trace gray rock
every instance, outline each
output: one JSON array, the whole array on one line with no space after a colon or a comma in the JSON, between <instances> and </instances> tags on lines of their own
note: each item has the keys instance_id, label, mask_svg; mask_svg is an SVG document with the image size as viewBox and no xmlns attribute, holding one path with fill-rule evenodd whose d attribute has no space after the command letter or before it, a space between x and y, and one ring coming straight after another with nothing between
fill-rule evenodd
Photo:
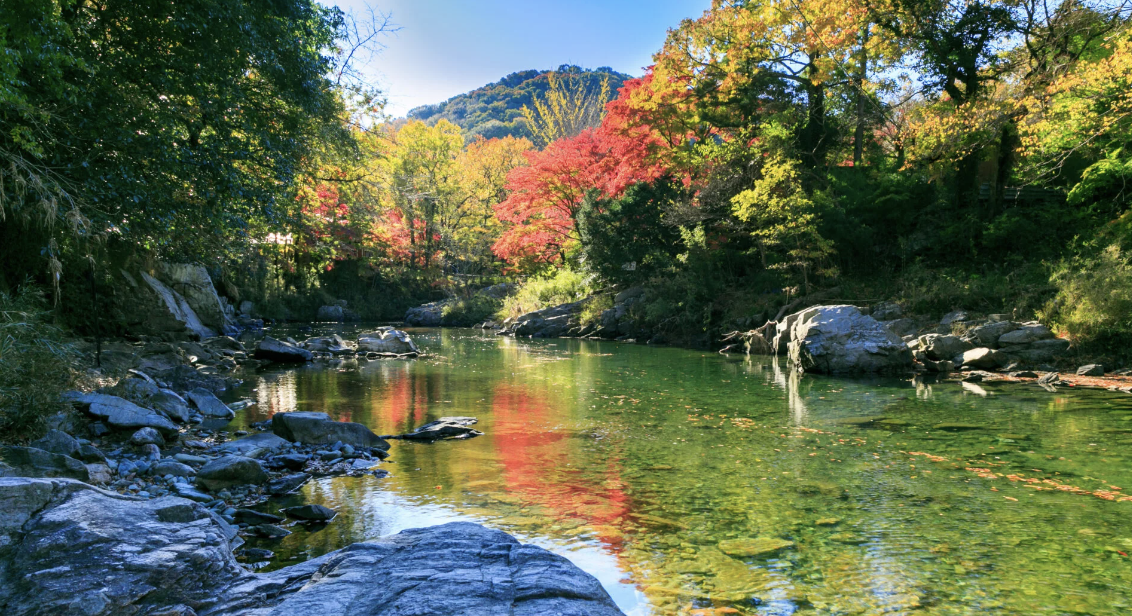
<instances>
[{"instance_id":1,"label":"gray rock","mask_svg":"<svg viewBox=\"0 0 1132 616\"><path fill-rule=\"evenodd\" d=\"M311 361L313 357L310 351L298 347L289 343L280 341L270 337L266 337L255 347L254 358L284 363L299 363Z\"/></svg>"},{"instance_id":2,"label":"gray rock","mask_svg":"<svg viewBox=\"0 0 1132 616\"><path fill-rule=\"evenodd\" d=\"M998 344L998 339L1002 336L1019 328L1018 324L1011 321L1003 320L991 322L968 330L962 337L977 347L997 348Z\"/></svg>"},{"instance_id":3,"label":"gray rock","mask_svg":"<svg viewBox=\"0 0 1132 616\"><path fill-rule=\"evenodd\" d=\"M78 441L70 435L59 430L51 429L42 438L32 442L30 446L52 453L67 456L78 459L82 459L81 451L82 447Z\"/></svg>"},{"instance_id":4,"label":"gray rock","mask_svg":"<svg viewBox=\"0 0 1132 616\"><path fill-rule=\"evenodd\" d=\"M1040 377L1037 382L1041 385L1052 385L1058 383L1060 380L1060 375L1055 372L1048 372Z\"/></svg>"},{"instance_id":5,"label":"gray rock","mask_svg":"<svg viewBox=\"0 0 1132 616\"><path fill-rule=\"evenodd\" d=\"M301 520L314 521L329 521L336 517L337 512L324 506L315 504L307 504L283 509L283 513L288 517Z\"/></svg>"},{"instance_id":6,"label":"gray rock","mask_svg":"<svg viewBox=\"0 0 1132 616\"><path fill-rule=\"evenodd\" d=\"M119 429L134 429L146 427L151 427L158 430L163 434L169 436L176 434L178 428L168 418L154 411L140 407L119 397L102 394L86 394L79 397L74 401L90 415L101 419L112 427Z\"/></svg>"},{"instance_id":7,"label":"gray rock","mask_svg":"<svg viewBox=\"0 0 1132 616\"><path fill-rule=\"evenodd\" d=\"M1033 343L1042 340L1053 338L1054 334L1045 326L1038 323L1025 323L1018 328L999 337L998 342L1000 348L1004 348L1015 345L1023 345Z\"/></svg>"},{"instance_id":8,"label":"gray rock","mask_svg":"<svg viewBox=\"0 0 1132 616\"><path fill-rule=\"evenodd\" d=\"M357 544L318 559L275 572L248 576L247 583L229 585L212 614L237 614L230 609L250 603L275 616L362 613L373 616L429 615L493 616L500 614L515 616L623 616L599 582L563 558L538 547L521 544L507 534L470 523L453 523L430 528L408 530L376 541Z\"/></svg>"},{"instance_id":9,"label":"gray rock","mask_svg":"<svg viewBox=\"0 0 1132 616\"><path fill-rule=\"evenodd\" d=\"M205 607L229 585L244 583L250 575L236 563L229 546L227 529L215 515L201 505L174 496L140 501L67 480L0 479L0 532L7 530L0 552L0 601L6 615L81 614L88 616L152 613L178 605Z\"/></svg>"},{"instance_id":10,"label":"gray rock","mask_svg":"<svg viewBox=\"0 0 1132 616\"><path fill-rule=\"evenodd\" d=\"M106 461L106 456L100 450L93 446L88 444L81 444L79 451L79 459L84 462L89 463L96 463Z\"/></svg>"},{"instance_id":11,"label":"gray rock","mask_svg":"<svg viewBox=\"0 0 1132 616\"><path fill-rule=\"evenodd\" d=\"M150 468L150 472L154 475L163 477L167 475L172 475L176 477L191 477L197 474L192 467L177 461L170 459L165 459L157 462Z\"/></svg>"},{"instance_id":12,"label":"gray rock","mask_svg":"<svg viewBox=\"0 0 1132 616\"><path fill-rule=\"evenodd\" d=\"M89 483L96 484L106 485L113 481L111 470L106 464L99 463L84 464L89 474Z\"/></svg>"},{"instance_id":13,"label":"gray rock","mask_svg":"<svg viewBox=\"0 0 1132 616\"><path fill-rule=\"evenodd\" d=\"M83 463L69 456L57 454L31 447L3 446L0 449L0 459L7 467L0 467L0 474L12 477L55 478L68 478L83 481L90 481L89 471Z\"/></svg>"},{"instance_id":14,"label":"gray rock","mask_svg":"<svg viewBox=\"0 0 1132 616\"><path fill-rule=\"evenodd\" d=\"M974 347L971 343L956 336L936 334L928 334L918 339L918 349L924 352L929 359L936 361L950 360Z\"/></svg>"},{"instance_id":15,"label":"gray rock","mask_svg":"<svg viewBox=\"0 0 1132 616\"><path fill-rule=\"evenodd\" d=\"M161 452L157 445L152 443L148 443L141 446L142 453L147 460L152 461L156 461L161 459Z\"/></svg>"},{"instance_id":16,"label":"gray rock","mask_svg":"<svg viewBox=\"0 0 1132 616\"><path fill-rule=\"evenodd\" d=\"M313 445L329 445L340 441L355 447L368 447L383 450L389 450L389 443L359 423L332 421L327 414L311 412L292 412L290 413L277 413L272 419L272 431L277 435L289 441Z\"/></svg>"},{"instance_id":17,"label":"gray rock","mask_svg":"<svg viewBox=\"0 0 1132 616\"><path fill-rule=\"evenodd\" d=\"M441 325L443 317L443 309L451 300L443 300L408 309L403 319L406 326L429 327L436 327Z\"/></svg>"},{"instance_id":18,"label":"gray rock","mask_svg":"<svg viewBox=\"0 0 1132 616\"><path fill-rule=\"evenodd\" d=\"M234 412L211 392L202 388L197 388L187 392L186 396L192 404L200 413L206 417L228 419L235 416Z\"/></svg>"},{"instance_id":19,"label":"gray rock","mask_svg":"<svg viewBox=\"0 0 1132 616\"><path fill-rule=\"evenodd\" d=\"M916 333L919 329L915 320L910 318L901 318L895 320L884 322L885 326L896 335L901 337L910 335Z\"/></svg>"},{"instance_id":20,"label":"gray rock","mask_svg":"<svg viewBox=\"0 0 1132 616\"><path fill-rule=\"evenodd\" d=\"M363 352L389 353L400 354L419 353L419 349L405 332L391 328L376 332L363 334L357 339L357 350Z\"/></svg>"},{"instance_id":21,"label":"gray rock","mask_svg":"<svg viewBox=\"0 0 1132 616\"><path fill-rule=\"evenodd\" d=\"M316 319L317 321L326 322L343 322L345 319L345 309L339 305L326 305L320 307L317 312Z\"/></svg>"},{"instance_id":22,"label":"gray rock","mask_svg":"<svg viewBox=\"0 0 1132 616\"><path fill-rule=\"evenodd\" d=\"M181 294L203 324L216 331L222 331L230 322L221 300L207 271L203 266L194 264L181 264L159 263L156 271L157 277Z\"/></svg>"},{"instance_id":23,"label":"gray rock","mask_svg":"<svg viewBox=\"0 0 1132 616\"><path fill-rule=\"evenodd\" d=\"M946 314L940 319L940 324L944 326L949 326L957 322L961 322L969 320L969 316L967 312L962 310L957 310Z\"/></svg>"},{"instance_id":24,"label":"gray rock","mask_svg":"<svg viewBox=\"0 0 1132 616\"><path fill-rule=\"evenodd\" d=\"M1105 376L1105 371L1103 365L1097 364L1090 364L1079 367L1076 373L1079 376L1098 377Z\"/></svg>"},{"instance_id":25,"label":"gray rock","mask_svg":"<svg viewBox=\"0 0 1132 616\"><path fill-rule=\"evenodd\" d=\"M172 420L181 423L187 423L192 415L192 411L186 400L172 391L167 389L160 389L149 398L149 404L157 411Z\"/></svg>"},{"instance_id":26,"label":"gray rock","mask_svg":"<svg viewBox=\"0 0 1132 616\"><path fill-rule=\"evenodd\" d=\"M178 453L173 457L177 461L186 464L204 464L208 462L209 458L182 453Z\"/></svg>"},{"instance_id":27,"label":"gray rock","mask_svg":"<svg viewBox=\"0 0 1132 616\"><path fill-rule=\"evenodd\" d=\"M219 452L225 454L232 454L246 457L257 458L278 450L287 445L288 441L274 434L265 432L228 442L220 446Z\"/></svg>"},{"instance_id":28,"label":"gray rock","mask_svg":"<svg viewBox=\"0 0 1132 616\"><path fill-rule=\"evenodd\" d=\"M177 483L172 486L178 496L200 503L209 503L216 499L215 497L202 493L189 484L185 483Z\"/></svg>"},{"instance_id":29,"label":"gray rock","mask_svg":"<svg viewBox=\"0 0 1132 616\"><path fill-rule=\"evenodd\" d=\"M986 370L995 370L1004 366L1008 363L1009 359L1005 354L1000 351L986 348L976 348L964 352L962 356L962 365L967 368L972 368Z\"/></svg>"},{"instance_id":30,"label":"gray rock","mask_svg":"<svg viewBox=\"0 0 1132 616\"><path fill-rule=\"evenodd\" d=\"M300 470L304 468L310 457L304 454L285 454L283 455L275 456L273 459L286 468L290 470Z\"/></svg>"},{"instance_id":31,"label":"gray rock","mask_svg":"<svg viewBox=\"0 0 1132 616\"><path fill-rule=\"evenodd\" d=\"M302 343L302 347L313 352L323 352L337 355L354 354L357 349L355 344L342 338L341 336L335 334L330 336L317 337L308 339Z\"/></svg>"},{"instance_id":32,"label":"gray rock","mask_svg":"<svg viewBox=\"0 0 1132 616\"><path fill-rule=\"evenodd\" d=\"M146 272L139 272L141 278L150 290L160 300L155 304L164 308L164 314L156 315L157 319L178 323L183 330L191 334L198 339L204 339L216 336L217 331L205 325L186 298L179 293ZM171 329L166 324L161 327ZM153 317L146 320L155 320Z\"/></svg>"},{"instance_id":33,"label":"gray rock","mask_svg":"<svg viewBox=\"0 0 1132 616\"><path fill-rule=\"evenodd\" d=\"M872 307L869 314L875 319L879 321L890 321L900 319L903 315L902 307L898 304L893 302L885 302Z\"/></svg>"},{"instance_id":34,"label":"gray rock","mask_svg":"<svg viewBox=\"0 0 1132 616\"><path fill-rule=\"evenodd\" d=\"M482 435L483 433L469 427L479 422L475 417L443 417L435 421L425 424L406 434L401 435L397 438L409 440L430 441L445 439L463 439Z\"/></svg>"},{"instance_id":35,"label":"gray rock","mask_svg":"<svg viewBox=\"0 0 1132 616\"><path fill-rule=\"evenodd\" d=\"M814 307L800 312L791 330L789 349L790 360L799 370L822 373L863 373L894 372L910 369L913 355L902 339L871 317L862 314L855 306L841 305Z\"/></svg>"},{"instance_id":36,"label":"gray rock","mask_svg":"<svg viewBox=\"0 0 1132 616\"><path fill-rule=\"evenodd\" d=\"M293 493L304 485L312 477L308 474L304 473L299 473L288 475L272 481L268 485L268 492L274 495L283 495Z\"/></svg>"},{"instance_id":37,"label":"gray rock","mask_svg":"<svg viewBox=\"0 0 1132 616\"><path fill-rule=\"evenodd\" d=\"M197 472L197 484L211 491L215 491L236 486L267 483L268 475L257 460L238 456L224 456L208 463Z\"/></svg>"},{"instance_id":38,"label":"gray rock","mask_svg":"<svg viewBox=\"0 0 1132 616\"><path fill-rule=\"evenodd\" d=\"M130 441L131 444L139 447L150 444L157 445L164 445L165 441L161 434L153 428L146 427L138 430L131 436Z\"/></svg>"}]
</instances>

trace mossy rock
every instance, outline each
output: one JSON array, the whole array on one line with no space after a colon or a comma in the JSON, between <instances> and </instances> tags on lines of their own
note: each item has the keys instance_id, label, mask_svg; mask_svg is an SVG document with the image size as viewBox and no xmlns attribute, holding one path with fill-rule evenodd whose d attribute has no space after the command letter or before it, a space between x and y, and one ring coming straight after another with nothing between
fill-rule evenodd
<instances>
[{"instance_id":1,"label":"mossy rock","mask_svg":"<svg viewBox=\"0 0 1132 616\"><path fill-rule=\"evenodd\" d=\"M933 430L959 431L980 430L986 428L983 426L974 424L962 423L943 423L934 425Z\"/></svg>"}]
</instances>

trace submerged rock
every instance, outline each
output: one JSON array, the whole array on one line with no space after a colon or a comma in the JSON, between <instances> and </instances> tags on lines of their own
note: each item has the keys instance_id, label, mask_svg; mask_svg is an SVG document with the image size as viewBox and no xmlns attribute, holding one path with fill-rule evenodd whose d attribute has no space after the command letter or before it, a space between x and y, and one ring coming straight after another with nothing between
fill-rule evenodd
<instances>
[{"instance_id":1,"label":"submerged rock","mask_svg":"<svg viewBox=\"0 0 1132 616\"><path fill-rule=\"evenodd\" d=\"M314 504L305 505L287 508L282 511L286 516L294 519L310 521L329 521L338 515L336 511L325 506Z\"/></svg>"},{"instance_id":2,"label":"submerged rock","mask_svg":"<svg viewBox=\"0 0 1132 616\"><path fill-rule=\"evenodd\" d=\"M246 457L257 458L265 454L276 451L287 445L289 441L271 433L260 433L225 443L217 450L221 453L238 455Z\"/></svg>"},{"instance_id":3,"label":"submerged rock","mask_svg":"<svg viewBox=\"0 0 1132 616\"><path fill-rule=\"evenodd\" d=\"M402 439L424 441L432 441L444 439L457 439L470 438L484 434L470 427L479 421L473 417L443 417L435 421L422 425L411 432L395 437Z\"/></svg>"},{"instance_id":4,"label":"submerged rock","mask_svg":"<svg viewBox=\"0 0 1132 616\"><path fill-rule=\"evenodd\" d=\"M819 306L796 313L790 332L789 355L791 362L802 371L824 373L870 373L899 371L909 369L912 364L912 354L905 342L882 324L871 317L862 314L856 307L845 305L832 306Z\"/></svg>"},{"instance_id":5,"label":"submerged rock","mask_svg":"<svg viewBox=\"0 0 1132 616\"><path fill-rule=\"evenodd\" d=\"M720 542L718 546L721 551L730 556L741 558L752 558L774 554L781 550L795 545L792 541L775 538L760 537L756 538L727 540Z\"/></svg>"},{"instance_id":6,"label":"submerged rock","mask_svg":"<svg viewBox=\"0 0 1132 616\"><path fill-rule=\"evenodd\" d=\"M272 420L272 431L277 435L289 441L307 444L322 444L331 445L338 442L355 447L368 447L383 450L389 450L389 443L361 424L350 422L339 422L331 420L327 414L314 412L277 413Z\"/></svg>"}]
</instances>

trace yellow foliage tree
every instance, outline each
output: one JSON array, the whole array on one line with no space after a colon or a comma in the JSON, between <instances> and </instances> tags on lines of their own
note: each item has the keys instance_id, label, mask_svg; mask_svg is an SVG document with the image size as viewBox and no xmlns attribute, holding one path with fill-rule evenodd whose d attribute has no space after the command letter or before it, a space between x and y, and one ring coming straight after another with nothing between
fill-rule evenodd
<instances>
[{"instance_id":1,"label":"yellow foliage tree","mask_svg":"<svg viewBox=\"0 0 1132 616\"><path fill-rule=\"evenodd\" d=\"M597 88L592 87L581 74L552 72L547 75L549 87L544 98L534 97L533 107L524 106L522 112L534 140L541 148L559 139L575 137L586 129L598 126L601 122L606 102L610 99L611 89L608 76L604 77Z\"/></svg>"}]
</instances>

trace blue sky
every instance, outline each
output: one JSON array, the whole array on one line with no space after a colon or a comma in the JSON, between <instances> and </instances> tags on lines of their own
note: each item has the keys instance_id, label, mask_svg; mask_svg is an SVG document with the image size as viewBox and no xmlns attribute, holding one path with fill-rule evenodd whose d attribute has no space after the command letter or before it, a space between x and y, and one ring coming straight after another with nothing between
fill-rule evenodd
<instances>
[{"instance_id":1,"label":"blue sky","mask_svg":"<svg viewBox=\"0 0 1132 616\"><path fill-rule=\"evenodd\" d=\"M710 6L710 0L372 0L370 5L389 14L401 30L385 38L386 49L366 66L366 72L388 93L390 115L400 116L417 105L440 102L520 70L554 68L561 64L574 64L588 68L607 66L632 75L640 75L664 40L668 29L677 25L682 18L697 17ZM345 10L364 8L366 0L329 0Z\"/></svg>"}]
</instances>

